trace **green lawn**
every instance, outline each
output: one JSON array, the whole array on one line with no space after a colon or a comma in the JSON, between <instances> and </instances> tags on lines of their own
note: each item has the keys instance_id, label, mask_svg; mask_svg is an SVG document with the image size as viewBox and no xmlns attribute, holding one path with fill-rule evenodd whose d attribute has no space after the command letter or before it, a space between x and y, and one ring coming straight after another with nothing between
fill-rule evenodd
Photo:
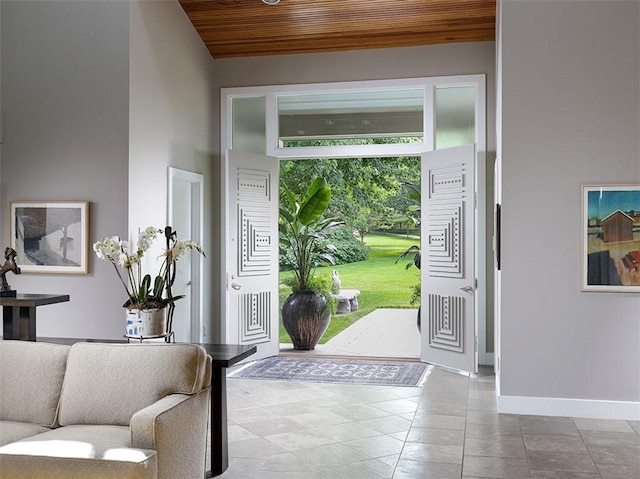
<instances>
[{"instance_id":1,"label":"green lawn","mask_svg":"<svg viewBox=\"0 0 640 479\"><path fill-rule=\"evenodd\" d=\"M330 275L333 269L338 270L343 289L357 289L361 292L358 298L359 310L348 314L333 315L329 327L319 343L324 343L365 315L379 308L411 308L416 306L410 305L411 287L419 282L419 270L413 267L408 270L404 269L406 262L394 263L399 255L411 245L419 244L419 240L398 236L371 234L366 236L365 242L370 252L369 259L365 261L332 267L319 268L319 272ZM280 320L280 342L289 343L291 342ZM289 288L280 284L280 306L290 292ZM281 280L292 273L283 271L280 275Z\"/></svg>"}]
</instances>

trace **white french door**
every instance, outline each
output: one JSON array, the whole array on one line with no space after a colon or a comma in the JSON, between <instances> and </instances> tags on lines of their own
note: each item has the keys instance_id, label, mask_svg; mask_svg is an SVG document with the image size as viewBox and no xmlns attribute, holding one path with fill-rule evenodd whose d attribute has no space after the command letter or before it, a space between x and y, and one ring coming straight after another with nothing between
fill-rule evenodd
<instances>
[{"instance_id":1,"label":"white french door","mask_svg":"<svg viewBox=\"0 0 640 479\"><path fill-rule=\"evenodd\" d=\"M475 160L475 145L467 145L428 152L422 155L422 181L421 202L422 210L421 253L421 330L422 334L421 357L423 361L472 373L477 372L476 320L475 315L477 282L475 276L474 236L475 194L474 168Z\"/></svg>"},{"instance_id":2,"label":"white french door","mask_svg":"<svg viewBox=\"0 0 640 479\"><path fill-rule=\"evenodd\" d=\"M227 154L229 195L228 200L227 262L226 281L227 326L230 342L244 345L255 344L258 352L251 356L251 360L277 355L279 350L278 275L278 230L279 202L278 198L279 172L278 158L268 156L228 150Z\"/></svg>"}]
</instances>

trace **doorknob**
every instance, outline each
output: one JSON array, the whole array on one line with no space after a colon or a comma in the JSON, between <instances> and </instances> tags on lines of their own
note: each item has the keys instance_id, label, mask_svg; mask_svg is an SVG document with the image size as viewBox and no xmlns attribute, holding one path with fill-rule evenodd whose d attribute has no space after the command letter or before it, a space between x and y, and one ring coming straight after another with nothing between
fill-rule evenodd
<instances>
[{"instance_id":1,"label":"doorknob","mask_svg":"<svg viewBox=\"0 0 640 479\"><path fill-rule=\"evenodd\" d=\"M235 283L231 283L231 287L235 290L240 290L242 286L241 284Z\"/></svg>"},{"instance_id":2,"label":"doorknob","mask_svg":"<svg viewBox=\"0 0 640 479\"><path fill-rule=\"evenodd\" d=\"M192 285L192 281L187 281L186 286L191 286Z\"/></svg>"},{"instance_id":3,"label":"doorknob","mask_svg":"<svg viewBox=\"0 0 640 479\"><path fill-rule=\"evenodd\" d=\"M462 287L459 289L467 293L474 294L474 288L471 286L464 286L466 287Z\"/></svg>"}]
</instances>

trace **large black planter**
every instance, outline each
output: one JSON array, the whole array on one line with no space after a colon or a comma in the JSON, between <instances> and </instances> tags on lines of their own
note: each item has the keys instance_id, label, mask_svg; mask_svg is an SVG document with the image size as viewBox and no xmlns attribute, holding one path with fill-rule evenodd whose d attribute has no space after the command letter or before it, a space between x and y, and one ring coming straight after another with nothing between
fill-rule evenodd
<instances>
[{"instance_id":1,"label":"large black planter","mask_svg":"<svg viewBox=\"0 0 640 479\"><path fill-rule=\"evenodd\" d=\"M284 327L291 339L295 350L313 350L320 339L328 327L331 317L331 309L326 298L319 294L313 291L298 291L291 294L285 301L282 308L282 319Z\"/></svg>"}]
</instances>

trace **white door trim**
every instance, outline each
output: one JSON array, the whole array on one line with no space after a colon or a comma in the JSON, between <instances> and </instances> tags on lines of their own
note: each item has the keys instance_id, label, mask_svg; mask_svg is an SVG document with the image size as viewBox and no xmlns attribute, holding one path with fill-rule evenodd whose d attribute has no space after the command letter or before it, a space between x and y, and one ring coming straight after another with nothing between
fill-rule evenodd
<instances>
[{"instance_id":1,"label":"white door trim","mask_svg":"<svg viewBox=\"0 0 640 479\"><path fill-rule=\"evenodd\" d=\"M191 192L191 230L188 234L188 238L202 245L204 224L203 206L204 200L204 175L197 173L191 172L173 167L168 167L168 176L167 219L167 225L173 225L173 220L174 182L183 182L189 184ZM191 342L204 342L203 317L203 277L202 256L194 255L191 271L191 282L192 286L190 295L191 305Z\"/></svg>"}]
</instances>

